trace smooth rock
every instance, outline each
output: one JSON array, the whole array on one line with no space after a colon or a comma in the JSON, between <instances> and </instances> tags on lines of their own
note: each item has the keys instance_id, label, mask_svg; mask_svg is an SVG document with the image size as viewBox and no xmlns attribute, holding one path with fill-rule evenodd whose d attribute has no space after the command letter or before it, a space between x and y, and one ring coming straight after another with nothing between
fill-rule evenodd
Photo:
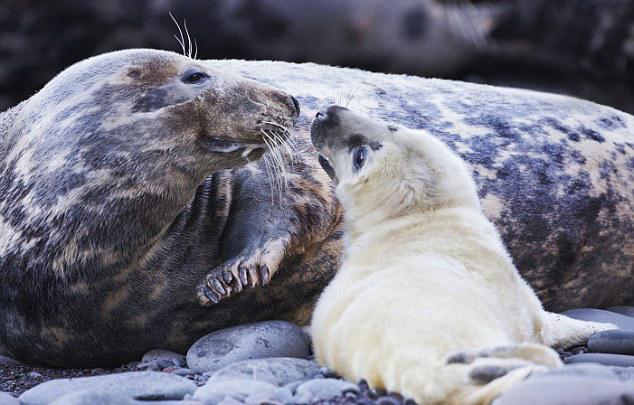
<instances>
[{"instance_id":1,"label":"smooth rock","mask_svg":"<svg viewBox=\"0 0 634 405\"><path fill-rule=\"evenodd\" d=\"M271 398L280 403L285 404L292 403L293 399L293 394L288 388L282 387L280 387L275 390L271 393Z\"/></svg>"},{"instance_id":2,"label":"smooth rock","mask_svg":"<svg viewBox=\"0 0 634 405\"><path fill-rule=\"evenodd\" d=\"M267 321L242 325L217 331L207 335L195 342L188 352L186 357L188 367L197 372L206 372L215 371L229 364L244 360L273 357L294 357L301 358L310 355L310 347L308 339L299 327L291 323L283 321Z\"/></svg>"},{"instance_id":3,"label":"smooth rock","mask_svg":"<svg viewBox=\"0 0 634 405\"><path fill-rule=\"evenodd\" d=\"M20 404L19 400L8 393L4 392L0 392L0 404L5 405L20 405Z\"/></svg>"},{"instance_id":4,"label":"smooth rock","mask_svg":"<svg viewBox=\"0 0 634 405\"><path fill-rule=\"evenodd\" d=\"M630 367L620 367L610 366L594 363L576 363L553 369L542 372L536 372L531 374L528 378L545 378L566 376L577 377L589 377L597 379L603 379L601 378L623 381L634 380L634 368Z\"/></svg>"},{"instance_id":5,"label":"smooth rock","mask_svg":"<svg viewBox=\"0 0 634 405\"><path fill-rule=\"evenodd\" d=\"M590 338L588 342L588 349L592 352L606 353L621 354L634 355L634 331L624 330L609 330L596 333L592 336Z\"/></svg>"},{"instance_id":6,"label":"smooth rock","mask_svg":"<svg viewBox=\"0 0 634 405\"><path fill-rule=\"evenodd\" d=\"M614 312L631 317L634 317L634 306L614 306L616 307L612 307L608 308L609 311Z\"/></svg>"},{"instance_id":7,"label":"smooth rock","mask_svg":"<svg viewBox=\"0 0 634 405\"><path fill-rule=\"evenodd\" d=\"M270 358L249 360L237 362L224 367L210 375L210 381L245 379L268 382L275 385L282 386L295 381L311 379L320 374L320 367L316 362L295 358L280 357L276 358Z\"/></svg>"},{"instance_id":8,"label":"smooth rock","mask_svg":"<svg viewBox=\"0 0 634 405\"><path fill-rule=\"evenodd\" d=\"M100 392L78 391L80 392L71 393L63 396L49 404L52 405L127 405L138 405L141 403L124 395L107 393L105 392Z\"/></svg>"},{"instance_id":9,"label":"smooth rock","mask_svg":"<svg viewBox=\"0 0 634 405\"><path fill-rule=\"evenodd\" d=\"M237 380L209 381L203 386L196 390L193 396L193 400L198 400L202 402L206 405L218 405L224 398L229 397L239 401L243 401L249 396L255 394L260 394L270 396L277 387L274 385L261 381L243 380Z\"/></svg>"},{"instance_id":10,"label":"smooth rock","mask_svg":"<svg viewBox=\"0 0 634 405\"><path fill-rule=\"evenodd\" d=\"M197 374L194 371L188 368L181 368L179 367L169 372L172 374L173 374L181 376L185 376Z\"/></svg>"},{"instance_id":11,"label":"smooth rock","mask_svg":"<svg viewBox=\"0 0 634 405\"><path fill-rule=\"evenodd\" d=\"M154 349L149 351L144 354L141 360L141 364L146 363L152 362L156 361L163 368L173 366L183 367L187 365L186 364L185 356L168 350L162 349Z\"/></svg>"},{"instance_id":12,"label":"smooth rock","mask_svg":"<svg viewBox=\"0 0 634 405\"><path fill-rule=\"evenodd\" d=\"M195 383L183 377L159 372L128 372L124 373L67 379L51 380L34 387L22 394L19 398L23 405L44 405L66 395L81 391L97 394L104 393L138 399L149 398L156 400L171 400L182 399L186 394L193 393L196 389Z\"/></svg>"},{"instance_id":13,"label":"smooth rock","mask_svg":"<svg viewBox=\"0 0 634 405\"><path fill-rule=\"evenodd\" d=\"M328 378L322 378L318 379L314 379L303 383L296 388L295 401L298 403L310 403L322 400L327 400L342 395L345 391L358 392L359 390L358 385L343 380Z\"/></svg>"},{"instance_id":14,"label":"smooth rock","mask_svg":"<svg viewBox=\"0 0 634 405\"><path fill-rule=\"evenodd\" d=\"M600 353L586 353L571 356L564 359L564 364L589 363L596 363L609 366L626 367L634 367L634 356L618 354Z\"/></svg>"},{"instance_id":15,"label":"smooth rock","mask_svg":"<svg viewBox=\"0 0 634 405\"><path fill-rule=\"evenodd\" d=\"M634 384L588 377L559 376L548 378L530 378L515 386L493 401L492 405L618 405L631 405L634 401Z\"/></svg>"},{"instance_id":16,"label":"smooth rock","mask_svg":"<svg viewBox=\"0 0 634 405\"><path fill-rule=\"evenodd\" d=\"M235 399L231 397L226 397L226 398L219 402L218 405L244 405L244 403Z\"/></svg>"},{"instance_id":17,"label":"smooth rock","mask_svg":"<svg viewBox=\"0 0 634 405\"><path fill-rule=\"evenodd\" d=\"M630 330L634 331L634 318L617 313L604 310L588 308L578 308L564 311L563 314L572 318L588 321L607 323L611 323L615 325L620 329Z\"/></svg>"}]
</instances>

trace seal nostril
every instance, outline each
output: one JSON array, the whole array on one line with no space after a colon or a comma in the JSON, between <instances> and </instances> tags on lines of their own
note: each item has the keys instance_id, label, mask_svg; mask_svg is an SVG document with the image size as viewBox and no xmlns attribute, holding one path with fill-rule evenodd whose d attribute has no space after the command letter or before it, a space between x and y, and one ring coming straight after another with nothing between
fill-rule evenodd
<instances>
[{"instance_id":1,"label":"seal nostril","mask_svg":"<svg viewBox=\"0 0 634 405\"><path fill-rule=\"evenodd\" d=\"M295 108L297 115L299 115L300 111L300 106L298 101L295 97L291 96L291 99Z\"/></svg>"},{"instance_id":2,"label":"seal nostril","mask_svg":"<svg viewBox=\"0 0 634 405\"><path fill-rule=\"evenodd\" d=\"M323 119L325 116L325 114L320 111L321 112L317 112L315 118L318 119Z\"/></svg>"}]
</instances>

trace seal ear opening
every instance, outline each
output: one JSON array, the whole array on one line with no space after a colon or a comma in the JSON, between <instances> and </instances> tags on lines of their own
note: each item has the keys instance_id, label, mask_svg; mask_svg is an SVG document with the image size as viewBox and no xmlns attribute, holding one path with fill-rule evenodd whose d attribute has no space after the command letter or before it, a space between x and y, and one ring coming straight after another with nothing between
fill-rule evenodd
<instances>
[{"instance_id":1,"label":"seal ear opening","mask_svg":"<svg viewBox=\"0 0 634 405\"><path fill-rule=\"evenodd\" d=\"M327 158L320 154L318 156L318 161L322 168L328 175L331 179L331 180L336 181L336 177L334 169Z\"/></svg>"}]
</instances>

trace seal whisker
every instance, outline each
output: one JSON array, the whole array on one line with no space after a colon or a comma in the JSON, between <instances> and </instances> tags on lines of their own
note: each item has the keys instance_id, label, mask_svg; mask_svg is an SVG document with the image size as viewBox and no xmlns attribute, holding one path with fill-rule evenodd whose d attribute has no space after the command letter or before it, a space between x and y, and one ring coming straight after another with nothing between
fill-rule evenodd
<instances>
[{"instance_id":1,"label":"seal whisker","mask_svg":"<svg viewBox=\"0 0 634 405\"><path fill-rule=\"evenodd\" d=\"M188 29L186 19L184 21L184 29L187 37L188 43L188 48L187 56L190 58L192 58L193 54L193 47L191 37L188 31Z\"/></svg>"},{"instance_id":2,"label":"seal whisker","mask_svg":"<svg viewBox=\"0 0 634 405\"><path fill-rule=\"evenodd\" d=\"M265 143L269 146L270 152L269 154L265 155L265 160L266 164L269 169L268 175L270 180L271 188L271 200L273 204L275 201L275 194L278 194L279 198L279 201L281 201L282 188L281 181L279 177L279 173L275 159L272 151L273 149L268 140L264 139Z\"/></svg>"},{"instance_id":3,"label":"seal whisker","mask_svg":"<svg viewBox=\"0 0 634 405\"><path fill-rule=\"evenodd\" d=\"M270 148L271 157L275 163L275 167L280 170L275 174L280 174L282 178L280 184L280 191L288 186L288 177L286 169L286 165L284 164L284 160L280 154L277 143L273 137L266 131L261 129L261 132L264 134L267 145L273 145Z\"/></svg>"},{"instance_id":4,"label":"seal whisker","mask_svg":"<svg viewBox=\"0 0 634 405\"><path fill-rule=\"evenodd\" d=\"M175 24L176 25L180 35L180 39L174 34L175 39L177 40L180 45L182 49L183 53L184 56L188 56L187 55L185 47L185 43L184 39L183 32L179 24L173 15L170 10L168 13L172 20Z\"/></svg>"}]
</instances>

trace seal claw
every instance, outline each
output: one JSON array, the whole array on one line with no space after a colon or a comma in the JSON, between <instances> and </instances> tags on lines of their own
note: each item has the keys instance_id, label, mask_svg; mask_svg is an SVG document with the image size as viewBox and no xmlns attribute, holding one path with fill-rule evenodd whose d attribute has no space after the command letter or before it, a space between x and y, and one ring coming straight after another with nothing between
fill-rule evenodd
<instances>
[{"instance_id":1,"label":"seal claw","mask_svg":"<svg viewBox=\"0 0 634 405\"><path fill-rule=\"evenodd\" d=\"M243 263L239 268L239 277L242 287L246 287L248 284L248 278L247 274L248 274L246 266Z\"/></svg>"},{"instance_id":2,"label":"seal claw","mask_svg":"<svg viewBox=\"0 0 634 405\"><path fill-rule=\"evenodd\" d=\"M218 292L220 296L225 296L227 293L226 289L224 287L220 281L216 278L212 279L213 288L217 294Z\"/></svg>"}]
</instances>

